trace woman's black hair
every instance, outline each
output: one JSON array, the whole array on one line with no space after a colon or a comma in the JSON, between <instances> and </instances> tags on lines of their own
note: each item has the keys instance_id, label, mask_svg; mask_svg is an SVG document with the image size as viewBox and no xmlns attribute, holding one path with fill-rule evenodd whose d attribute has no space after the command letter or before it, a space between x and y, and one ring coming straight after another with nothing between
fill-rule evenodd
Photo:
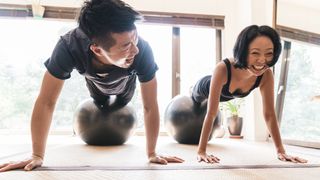
<instances>
[{"instance_id":1,"label":"woman's black hair","mask_svg":"<svg viewBox=\"0 0 320 180\"><path fill-rule=\"evenodd\" d=\"M263 26L251 25L242 30L238 37L236 42L234 46L233 53L235 61L235 63L234 67L237 68L243 69L247 69L247 60L249 48L250 43L256 38L260 36L264 36L268 37L272 41L274 48L273 57L272 61L268 64L269 68L276 64L280 55L282 49L280 37L278 33L272 28L268 26L264 25Z\"/></svg>"}]
</instances>

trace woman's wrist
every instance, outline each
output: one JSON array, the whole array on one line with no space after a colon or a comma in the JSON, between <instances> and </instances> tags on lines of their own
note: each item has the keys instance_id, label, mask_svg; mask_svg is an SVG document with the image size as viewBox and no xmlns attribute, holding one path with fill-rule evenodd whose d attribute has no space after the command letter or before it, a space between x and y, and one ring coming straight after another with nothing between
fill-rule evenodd
<instances>
[{"instance_id":1,"label":"woman's wrist","mask_svg":"<svg viewBox=\"0 0 320 180\"><path fill-rule=\"evenodd\" d=\"M43 157L39 155L35 154L32 154L32 158L33 158L41 159L43 162Z\"/></svg>"},{"instance_id":2,"label":"woman's wrist","mask_svg":"<svg viewBox=\"0 0 320 180\"><path fill-rule=\"evenodd\" d=\"M277 149L277 153L285 153L285 151L283 147L278 147Z\"/></svg>"}]
</instances>

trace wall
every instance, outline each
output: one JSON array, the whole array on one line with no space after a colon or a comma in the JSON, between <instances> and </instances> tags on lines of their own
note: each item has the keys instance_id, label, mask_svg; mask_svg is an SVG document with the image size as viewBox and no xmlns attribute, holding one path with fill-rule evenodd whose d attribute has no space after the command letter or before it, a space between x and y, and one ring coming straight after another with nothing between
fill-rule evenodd
<instances>
[{"instance_id":1,"label":"wall","mask_svg":"<svg viewBox=\"0 0 320 180\"><path fill-rule=\"evenodd\" d=\"M314 1L306 0L302 2L297 2L293 1L293 2L286 0L279 0L278 3L278 12L277 23L280 25L286 26L298 29L315 33L320 34L320 1ZM305 4L309 6L305 6L302 4Z\"/></svg>"}]
</instances>

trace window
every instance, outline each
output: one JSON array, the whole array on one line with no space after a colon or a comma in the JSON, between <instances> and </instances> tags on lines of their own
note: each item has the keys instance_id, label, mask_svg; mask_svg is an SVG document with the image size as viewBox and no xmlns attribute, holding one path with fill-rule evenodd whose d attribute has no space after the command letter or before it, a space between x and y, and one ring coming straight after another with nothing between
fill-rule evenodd
<instances>
[{"instance_id":1,"label":"window","mask_svg":"<svg viewBox=\"0 0 320 180\"><path fill-rule=\"evenodd\" d=\"M0 54L0 79L2 83L0 86L0 98L3 100L0 103L1 112L0 117L0 129L28 129L34 103L39 92L42 78L46 69L43 64L50 56L54 47L60 36L72 29L78 24L73 20L78 8L46 7L45 19L24 18L32 15L30 6L9 5L10 9L5 8L0 10L3 16L21 17L15 18L0 19L0 35L1 41L0 45L3 53ZM216 40L216 31L213 27L219 28L219 32L224 26L224 16L218 16L194 15L187 14L142 12L145 18L144 22L136 25L140 36L148 41L153 51L154 56L159 69L157 72L158 88L158 99L161 124L163 119L164 112L172 97L173 89L178 86L180 91L174 92L188 95L190 88L197 80L206 75L211 74L215 64ZM73 113L80 102L90 97L86 87L84 78L76 70L71 74L72 78L68 79L65 83L54 112L52 128L56 130L61 129L72 131ZM131 102L136 109L139 122L138 127L143 128L143 110L140 89L141 88L137 87L135 96ZM173 82L172 74L177 70L173 68L173 61L180 64L181 73L178 82ZM179 43L173 43L174 34L173 29L179 29ZM49 18L62 18L66 20L56 19L46 19ZM191 38L197 36L196 40ZM174 53L179 56L173 56Z\"/></svg>"},{"instance_id":2,"label":"window","mask_svg":"<svg viewBox=\"0 0 320 180\"><path fill-rule=\"evenodd\" d=\"M215 30L211 28L205 28L183 27L180 32L181 45L180 58L181 56L180 68L181 74L180 78L181 82L180 94L189 95L190 88L202 77L211 73L215 65ZM172 26L165 25L145 24L138 24L137 27L139 35L148 41L153 51L156 63L160 67L157 73L158 87L158 99L161 124L162 126L164 112L172 97L172 55L172 33ZM143 127L143 112L140 91L138 87L134 102L135 107L140 107L137 111L139 121L138 126ZM198 36L196 40L192 37Z\"/></svg>"},{"instance_id":3,"label":"window","mask_svg":"<svg viewBox=\"0 0 320 180\"><path fill-rule=\"evenodd\" d=\"M319 121L320 117L319 110L320 112L320 102L312 100L313 97L320 94L320 70L319 72L320 63L318 60L318 52L320 51L320 47L308 44L304 44L296 42L292 42L288 72L288 77L285 94L283 112L281 122L281 132L284 139L290 139L313 142L320 142L320 125Z\"/></svg>"},{"instance_id":4,"label":"window","mask_svg":"<svg viewBox=\"0 0 320 180\"><path fill-rule=\"evenodd\" d=\"M0 37L1 41L0 45L1 50L0 59L0 79L1 83L0 90L0 97L2 100L0 103L1 112L0 117L0 129L4 129L8 128L13 129L29 128L30 120L34 102L39 92L40 87L43 74L46 70L43 64L50 56L54 47L60 36L75 27L76 23L68 21L24 19L0 19ZM84 79L75 70L71 79L66 81L65 86L59 99L56 108L53 119L53 128L58 128L71 127L73 116L73 112L77 105L84 99L89 97L85 85L81 86L77 84L85 84ZM77 92L76 96L73 92Z\"/></svg>"},{"instance_id":5,"label":"window","mask_svg":"<svg viewBox=\"0 0 320 180\"><path fill-rule=\"evenodd\" d=\"M189 95L189 90L190 92L192 86L201 78L207 75L211 75L215 66L216 62L215 49L215 29L209 28L199 28L183 27L180 32L181 44L181 60L180 65L181 65L180 69L181 73L180 77L181 81L180 94Z\"/></svg>"},{"instance_id":6,"label":"window","mask_svg":"<svg viewBox=\"0 0 320 180\"><path fill-rule=\"evenodd\" d=\"M157 79L158 87L158 100L160 116L160 119L163 119L164 112L167 105L171 99L171 88L172 81L171 77L172 71L172 48L171 44L172 38L172 26L157 25L153 25L137 24L138 33L143 39L147 40L151 47L154 55L155 61L159 68L156 75ZM136 111L139 122L137 127L142 128L144 123L143 120L143 109L140 89L138 86L133 102L134 106L139 108Z\"/></svg>"}]
</instances>

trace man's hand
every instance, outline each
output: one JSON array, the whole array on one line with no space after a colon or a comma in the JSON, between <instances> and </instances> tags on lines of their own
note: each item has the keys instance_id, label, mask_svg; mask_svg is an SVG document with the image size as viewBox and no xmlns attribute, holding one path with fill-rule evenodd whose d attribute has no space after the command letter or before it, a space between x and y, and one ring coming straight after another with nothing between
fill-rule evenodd
<instances>
[{"instance_id":1,"label":"man's hand","mask_svg":"<svg viewBox=\"0 0 320 180\"><path fill-rule=\"evenodd\" d=\"M204 162L213 164L214 163L219 163L220 161L220 159L219 158L212 155L209 155L205 153L198 153L198 154L197 158L198 162L204 161Z\"/></svg>"},{"instance_id":2,"label":"man's hand","mask_svg":"<svg viewBox=\"0 0 320 180\"><path fill-rule=\"evenodd\" d=\"M17 169L22 169L22 168L27 171L33 170L34 168L42 166L43 160L41 157L32 155L34 156L30 157L32 158L28 158L22 161L19 161L11 162L0 165L0 172L2 172Z\"/></svg>"},{"instance_id":3,"label":"man's hand","mask_svg":"<svg viewBox=\"0 0 320 180\"><path fill-rule=\"evenodd\" d=\"M278 159L282 161L287 161L297 163L307 163L308 161L299 157L296 157L288 155L285 153L278 153Z\"/></svg>"},{"instance_id":4,"label":"man's hand","mask_svg":"<svg viewBox=\"0 0 320 180\"><path fill-rule=\"evenodd\" d=\"M178 157L174 156L165 156L153 154L154 155L149 156L149 162L154 163L160 164L175 163L180 163L184 162L184 160Z\"/></svg>"}]
</instances>

